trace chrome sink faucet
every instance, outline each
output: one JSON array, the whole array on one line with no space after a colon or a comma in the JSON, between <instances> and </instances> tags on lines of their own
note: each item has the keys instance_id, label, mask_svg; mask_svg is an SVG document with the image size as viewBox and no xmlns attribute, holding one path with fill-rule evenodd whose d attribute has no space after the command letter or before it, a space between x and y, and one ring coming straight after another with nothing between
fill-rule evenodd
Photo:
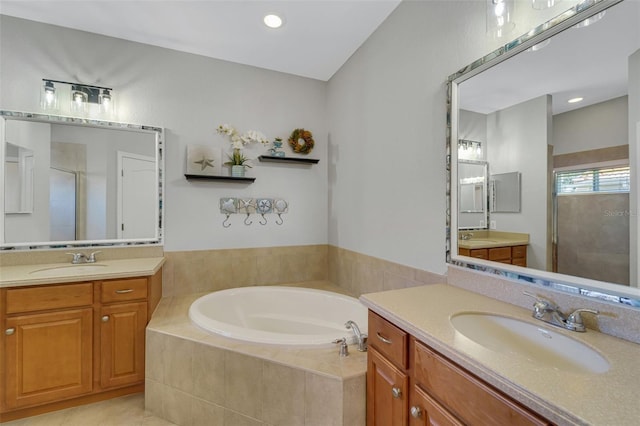
<instances>
[{"instance_id":1,"label":"chrome sink faucet","mask_svg":"<svg viewBox=\"0 0 640 426\"><path fill-rule=\"evenodd\" d=\"M563 314L559 307L550 301L525 291L524 294L535 299L533 306L532 316L537 319L558 327L573 331L581 332L585 332L586 330L582 320L581 313L586 312L598 315L600 311L589 309L577 309L567 316Z\"/></svg>"},{"instance_id":2,"label":"chrome sink faucet","mask_svg":"<svg viewBox=\"0 0 640 426\"><path fill-rule=\"evenodd\" d=\"M357 340L358 347L358 351L364 352L367 351L367 334L361 332L359 328L355 322L350 320L345 323L345 328L353 330L354 333Z\"/></svg>"},{"instance_id":3,"label":"chrome sink faucet","mask_svg":"<svg viewBox=\"0 0 640 426\"><path fill-rule=\"evenodd\" d=\"M90 263L94 263L97 261L96 256L95 258L96 254L101 253L101 251L95 251L97 252L93 252L88 256L85 254L80 252L74 253L65 253L72 256L73 256L71 263L74 264Z\"/></svg>"},{"instance_id":4,"label":"chrome sink faucet","mask_svg":"<svg viewBox=\"0 0 640 426\"><path fill-rule=\"evenodd\" d=\"M464 233L460 234L460 239L463 240L470 240L473 236L474 234L470 232L466 233Z\"/></svg>"}]
</instances>

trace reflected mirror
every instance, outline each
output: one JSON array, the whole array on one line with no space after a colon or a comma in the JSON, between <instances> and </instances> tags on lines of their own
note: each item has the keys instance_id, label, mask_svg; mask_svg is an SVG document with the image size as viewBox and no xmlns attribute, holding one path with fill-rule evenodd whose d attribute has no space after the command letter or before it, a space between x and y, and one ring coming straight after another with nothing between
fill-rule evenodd
<instances>
[{"instance_id":1,"label":"reflected mirror","mask_svg":"<svg viewBox=\"0 0 640 426\"><path fill-rule=\"evenodd\" d=\"M2 208L0 232L2 248L26 248L153 243L161 243L162 129L152 127L102 121L6 111L0 111L0 133L4 140L2 151L4 170L1 176Z\"/></svg>"},{"instance_id":2,"label":"reflected mirror","mask_svg":"<svg viewBox=\"0 0 640 426\"><path fill-rule=\"evenodd\" d=\"M487 164L483 161L479 161L459 160L458 170L459 222L459 229L475 229L484 227L487 222Z\"/></svg>"},{"instance_id":3,"label":"reflected mirror","mask_svg":"<svg viewBox=\"0 0 640 426\"><path fill-rule=\"evenodd\" d=\"M640 1L584 2L463 69L450 77L451 132L449 142L451 182L457 182L466 174L451 141L470 139L481 141L492 187L492 203L487 222L496 234L518 233L528 236L525 268L479 259L491 259L489 248L473 245L486 253L459 255L459 237L472 235L466 219L468 204L462 204L464 189L457 185L450 185L451 217L450 260L454 263L527 281L640 306L640 292L638 288L638 203L637 166L640 120ZM500 202L506 174L513 171L508 206ZM588 26L582 25L585 18L601 13L602 18ZM479 223L475 229L488 229ZM517 202L517 189L522 197Z\"/></svg>"},{"instance_id":4,"label":"reflected mirror","mask_svg":"<svg viewBox=\"0 0 640 426\"><path fill-rule=\"evenodd\" d=\"M5 159L4 163L5 175L5 213L10 214L27 214L32 213L33 205L33 150L21 146L7 141L5 147Z\"/></svg>"},{"instance_id":5,"label":"reflected mirror","mask_svg":"<svg viewBox=\"0 0 640 426\"><path fill-rule=\"evenodd\" d=\"M521 193L520 189L521 185L519 172L512 172L508 173L491 174L490 181L491 194L490 211L493 213L504 213L509 212L516 213L520 213L521 197Z\"/></svg>"}]
</instances>

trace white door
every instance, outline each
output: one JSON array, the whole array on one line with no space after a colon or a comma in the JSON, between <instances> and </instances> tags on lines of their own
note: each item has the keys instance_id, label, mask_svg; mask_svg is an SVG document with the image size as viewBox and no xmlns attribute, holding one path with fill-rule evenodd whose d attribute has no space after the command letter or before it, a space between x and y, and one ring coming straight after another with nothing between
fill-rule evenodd
<instances>
[{"instance_id":1,"label":"white door","mask_svg":"<svg viewBox=\"0 0 640 426\"><path fill-rule=\"evenodd\" d=\"M155 158L122 152L118 152L118 182L117 207L118 213L117 236L121 239L135 239L156 238L158 215L157 193L158 194L156 165Z\"/></svg>"}]
</instances>

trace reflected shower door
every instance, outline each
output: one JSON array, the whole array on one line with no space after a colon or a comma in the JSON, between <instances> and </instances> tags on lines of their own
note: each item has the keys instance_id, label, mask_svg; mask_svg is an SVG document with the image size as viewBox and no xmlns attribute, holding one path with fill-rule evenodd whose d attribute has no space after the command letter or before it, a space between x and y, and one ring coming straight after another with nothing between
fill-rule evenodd
<instances>
[{"instance_id":1,"label":"reflected shower door","mask_svg":"<svg viewBox=\"0 0 640 426\"><path fill-rule=\"evenodd\" d=\"M76 239L76 202L77 194L76 173L54 168L50 168L50 201L49 205L50 225L50 241L72 241Z\"/></svg>"}]
</instances>

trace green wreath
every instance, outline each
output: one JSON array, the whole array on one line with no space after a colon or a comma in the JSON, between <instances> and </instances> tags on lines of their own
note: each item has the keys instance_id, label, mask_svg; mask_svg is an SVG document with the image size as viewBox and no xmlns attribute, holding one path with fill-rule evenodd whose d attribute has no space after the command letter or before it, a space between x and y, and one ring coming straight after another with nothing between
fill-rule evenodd
<instances>
[{"instance_id":1,"label":"green wreath","mask_svg":"<svg viewBox=\"0 0 640 426\"><path fill-rule=\"evenodd\" d=\"M300 128L293 130L288 142L291 147L296 153L307 154L312 151L314 146L314 142L311 131Z\"/></svg>"}]
</instances>

